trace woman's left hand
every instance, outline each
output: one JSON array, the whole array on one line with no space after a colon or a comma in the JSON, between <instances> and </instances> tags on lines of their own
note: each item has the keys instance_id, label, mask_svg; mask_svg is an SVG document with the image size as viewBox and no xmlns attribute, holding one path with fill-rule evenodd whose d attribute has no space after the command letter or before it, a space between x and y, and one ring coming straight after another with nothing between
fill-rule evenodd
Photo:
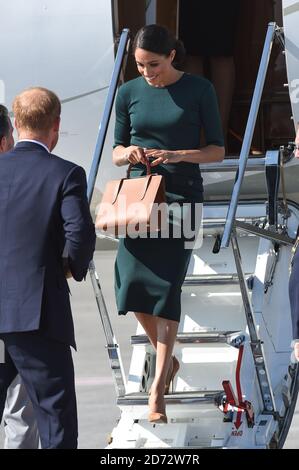
<instances>
[{"instance_id":1,"label":"woman's left hand","mask_svg":"<svg viewBox=\"0 0 299 470\"><path fill-rule=\"evenodd\" d=\"M144 152L146 157L149 158L154 158L156 159L152 161L150 165L152 166L156 166L160 164L174 163L178 163L182 161L183 157L180 153L176 151L162 150L149 149L145 149Z\"/></svg>"}]
</instances>

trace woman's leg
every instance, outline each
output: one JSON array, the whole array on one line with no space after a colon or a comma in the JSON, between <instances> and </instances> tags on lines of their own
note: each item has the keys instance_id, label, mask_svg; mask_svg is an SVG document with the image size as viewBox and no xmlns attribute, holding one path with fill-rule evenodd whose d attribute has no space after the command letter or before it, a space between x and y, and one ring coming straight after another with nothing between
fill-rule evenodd
<instances>
[{"instance_id":1,"label":"woman's leg","mask_svg":"<svg viewBox=\"0 0 299 470\"><path fill-rule=\"evenodd\" d=\"M162 318L156 318L157 324L157 339L156 364L155 377L151 387L151 393L149 401L150 413L160 413L165 414L165 406L164 397L166 381L171 364L171 360L179 323L175 321L169 320Z\"/></svg>"},{"instance_id":2,"label":"woman's leg","mask_svg":"<svg viewBox=\"0 0 299 470\"><path fill-rule=\"evenodd\" d=\"M155 351L157 350L157 326L156 317L153 316L148 314L136 312L134 312L136 318L141 325L145 331Z\"/></svg>"},{"instance_id":3,"label":"woman's leg","mask_svg":"<svg viewBox=\"0 0 299 470\"><path fill-rule=\"evenodd\" d=\"M151 391L151 398L154 394L151 404L154 408L160 404L164 396L166 379L171 365L171 360L173 349L177 334L179 323L175 321L157 317L157 345L156 368L155 378L152 384ZM160 410L151 410L155 412ZM163 407L164 405L164 399L163 401Z\"/></svg>"},{"instance_id":4,"label":"woman's leg","mask_svg":"<svg viewBox=\"0 0 299 470\"><path fill-rule=\"evenodd\" d=\"M171 359L179 323L175 321L153 316L148 314L140 313L135 312L135 316L145 331L156 352L156 364L155 377L151 387L151 393L149 401L150 412L165 413L164 393L167 376L171 365Z\"/></svg>"}]
</instances>

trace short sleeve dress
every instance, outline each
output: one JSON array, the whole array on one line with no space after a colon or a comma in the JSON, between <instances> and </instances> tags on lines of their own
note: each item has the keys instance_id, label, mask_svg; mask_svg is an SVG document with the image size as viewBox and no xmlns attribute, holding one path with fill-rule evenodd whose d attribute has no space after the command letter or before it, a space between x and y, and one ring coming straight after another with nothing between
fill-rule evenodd
<instances>
[{"instance_id":1,"label":"short sleeve dress","mask_svg":"<svg viewBox=\"0 0 299 470\"><path fill-rule=\"evenodd\" d=\"M178 81L168 86L161 88L151 86L141 77L130 81L120 87L116 101L115 146L121 145L125 146L134 145L151 149L183 150L200 148L200 134L203 127L207 145L212 144L219 146L224 145L216 95L212 84L206 79L184 73ZM115 266L115 290L118 313L125 314L129 311L145 313L176 321L180 321L181 307L181 289L193 249L186 248L185 238L127 238L120 239ZM190 203L192 208L196 208L196 203L203 203L203 187L199 164L184 162L175 164L162 164L155 167L155 172L164 176L168 202ZM133 168L131 177L137 177L145 174L145 166L137 163Z\"/></svg>"}]
</instances>

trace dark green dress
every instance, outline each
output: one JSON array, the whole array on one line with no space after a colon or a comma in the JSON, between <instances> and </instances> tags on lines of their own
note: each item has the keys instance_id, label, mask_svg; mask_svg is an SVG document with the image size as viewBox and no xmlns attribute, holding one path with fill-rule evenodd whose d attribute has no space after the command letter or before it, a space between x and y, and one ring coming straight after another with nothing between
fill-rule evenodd
<instances>
[{"instance_id":1,"label":"dark green dress","mask_svg":"<svg viewBox=\"0 0 299 470\"><path fill-rule=\"evenodd\" d=\"M196 149L200 147L200 132L203 127L207 146L210 144L224 146L216 96L212 84L204 78L183 74L181 78L175 83L163 88L157 88L150 85L141 77L130 81L120 87L116 102L115 146L120 145L126 146L135 145L151 149L181 150ZM192 250L185 247L185 238L142 238L132 239L128 237L120 240L115 266L115 287L117 306L119 314L125 314L129 311L133 311L151 314L179 322L181 311L181 289L187 270ZM198 164L183 162L175 164L160 165L154 168L155 173L164 174L168 202L190 203L191 213L196 209L195 203L203 202L203 191L202 180ZM136 177L145 174L145 167L139 163L133 169L131 177Z\"/></svg>"}]
</instances>

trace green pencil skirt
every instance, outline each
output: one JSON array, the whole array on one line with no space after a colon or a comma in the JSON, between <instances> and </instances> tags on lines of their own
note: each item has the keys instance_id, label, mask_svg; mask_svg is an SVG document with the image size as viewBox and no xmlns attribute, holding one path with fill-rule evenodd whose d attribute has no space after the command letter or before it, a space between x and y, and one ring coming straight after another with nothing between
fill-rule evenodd
<instances>
[{"instance_id":1,"label":"green pencil skirt","mask_svg":"<svg viewBox=\"0 0 299 470\"><path fill-rule=\"evenodd\" d=\"M134 239L126 237L120 240L115 265L115 291L118 314L123 315L130 311L150 314L179 322L181 313L181 297L182 285L184 281L192 252L192 248L185 244L186 240L184 237L178 238L138 238ZM196 205L192 205L193 212Z\"/></svg>"}]
</instances>

